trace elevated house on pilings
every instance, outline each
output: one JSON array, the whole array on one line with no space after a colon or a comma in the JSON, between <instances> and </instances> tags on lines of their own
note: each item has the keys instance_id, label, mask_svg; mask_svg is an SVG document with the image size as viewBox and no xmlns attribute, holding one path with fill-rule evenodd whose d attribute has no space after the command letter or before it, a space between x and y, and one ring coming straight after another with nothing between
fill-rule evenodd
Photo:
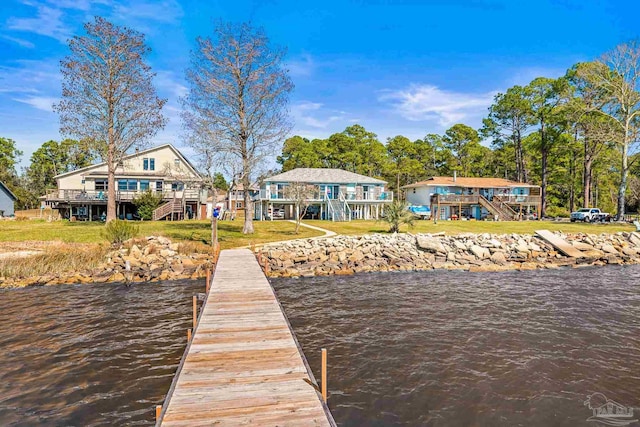
<instances>
[{"instance_id":1,"label":"elevated house on pilings","mask_svg":"<svg viewBox=\"0 0 640 427\"><path fill-rule=\"evenodd\" d=\"M182 153L170 144L166 144L125 156L116 170L115 178L116 188L115 194L117 214L120 219L137 219L137 211L132 201L148 190L162 198L162 203L153 213L153 220L172 219L206 218L207 191L203 188L203 180L198 172ZM103 162L55 176L57 187L41 198L43 204L59 211L63 218L74 218L78 220L98 220L106 216L108 191L107 174L107 164Z\"/></svg>"},{"instance_id":2,"label":"elevated house on pilings","mask_svg":"<svg viewBox=\"0 0 640 427\"><path fill-rule=\"evenodd\" d=\"M292 219L296 217L295 207L296 201L288 198L287 187L294 183L313 185L314 190L306 202L309 206L307 213L307 218L337 221L348 221L352 219L377 219L381 216L384 206L393 201L393 192L387 191L385 181L339 169L321 168L297 168L265 179L261 184L259 193L254 196L254 217L260 220L277 218L276 212L283 213L279 217L285 219Z\"/></svg>"},{"instance_id":3,"label":"elevated house on pilings","mask_svg":"<svg viewBox=\"0 0 640 427\"><path fill-rule=\"evenodd\" d=\"M519 220L533 218L539 218L541 199L541 190L540 186L517 182L499 178L481 178L459 177L455 176L449 177L434 177L430 179L401 187L405 192L407 202L413 205L429 206L434 219L446 220L450 219L501 220Z\"/></svg>"}]
</instances>

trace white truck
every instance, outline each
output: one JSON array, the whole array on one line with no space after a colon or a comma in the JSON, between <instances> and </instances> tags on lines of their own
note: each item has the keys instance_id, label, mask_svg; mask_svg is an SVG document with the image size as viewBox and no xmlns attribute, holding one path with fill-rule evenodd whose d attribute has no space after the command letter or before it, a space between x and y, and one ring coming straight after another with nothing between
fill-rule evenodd
<instances>
[{"instance_id":1,"label":"white truck","mask_svg":"<svg viewBox=\"0 0 640 427\"><path fill-rule=\"evenodd\" d=\"M578 221L589 222L594 222L601 221L599 222L611 221L611 214L602 212L599 208L582 208L577 211L571 213L570 220L572 222Z\"/></svg>"}]
</instances>

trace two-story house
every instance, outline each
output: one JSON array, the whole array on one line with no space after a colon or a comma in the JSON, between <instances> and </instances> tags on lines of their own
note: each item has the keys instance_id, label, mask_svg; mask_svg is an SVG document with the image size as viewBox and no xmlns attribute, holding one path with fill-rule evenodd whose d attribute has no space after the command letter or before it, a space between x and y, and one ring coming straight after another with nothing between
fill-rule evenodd
<instances>
[{"instance_id":1,"label":"two-story house","mask_svg":"<svg viewBox=\"0 0 640 427\"><path fill-rule=\"evenodd\" d=\"M539 186L522 183L499 178L482 178L454 177L434 177L430 179L401 187L405 192L407 202L413 205L422 206L429 206L435 219L475 219L479 220L487 218L505 220L525 219L531 217L539 217L541 198L541 190Z\"/></svg>"},{"instance_id":2,"label":"two-story house","mask_svg":"<svg viewBox=\"0 0 640 427\"><path fill-rule=\"evenodd\" d=\"M309 205L307 215L312 218L339 221L355 219L378 219L382 213L384 206L393 201L393 193L386 190L386 182L378 179L339 169L319 168L297 168L265 179L261 184L259 193L254 198L256 219L273 219L275 211L283 214L280 216L286 219L296 218L295 205L296 201L291 199L286 188L293 183L306 184L313 186L314 190L306 201Z\"/></svg>"},{"instance_id":3,"label":"two-story house","mask_svg":"<svg viewBox=\"0 0 640 427\"><path fill-rule=\"evenodd\" d=\"M133 219L137 217L133 200L146 191L151 191L162 198L162 203L154 213L154 219L206 218L207 191L202 188L202 177L182 153L170 144L167 144L145 150L138 151L124 157L115 174L116 187L116 206L118 218ZM44 204L58 210L63 218L73 218L90 221L105 217L108 191L107 172L107 164L103 162L56 176L57 189L51 191L43 198Z\"/></svg>"}]
</instances>

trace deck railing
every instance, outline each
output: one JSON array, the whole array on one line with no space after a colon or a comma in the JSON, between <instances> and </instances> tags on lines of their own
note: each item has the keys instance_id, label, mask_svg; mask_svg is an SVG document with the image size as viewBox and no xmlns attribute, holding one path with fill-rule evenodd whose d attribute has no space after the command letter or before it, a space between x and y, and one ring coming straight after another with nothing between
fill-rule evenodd
<instances>
[{"instance_id":1,"label":"deck railing","mask_svg":"<svg viewBox=\"0 0 640 427\"><path fill-rule=\"evenodd\" d=\"M541 196L519 195L497 195L493 197L498 199L502 202L509 204L530 204L535 205L541 202Z\"/></svg>"},{"instance_id":2,"label":"deck railing","mask_svg":"<svg viewBox=\"0 0 640 427\"><path fill-rule=\"evenodd\" d=\"M466 195L444 194L434 194L432 197L432 203L451 204L456 204L460 203L465 204L479 204L479 195ZM487 197L488 200L498 199L498 201L508 204L529 204L534 205L539 204L541 200L540 196L516 195L495 195L492 197Z\"/></svg>"},{"instance_id":3,"label":"deck railing","mask_svg":"<svg viewBox=\"0 0 640 427\"><path fill-rule=\"evenodd\" d=\"M391 191L384 191L377 195L372 192L360 194L350 192L345 194L344 197L347 202L358 201L376 201L389 202L393 201L394 193ZM266 189L261 189L253 198L254 201L293 201L286 197L284 193L273 193ZM318 189L308 200L315 202L320 202L325 200L326 198L325 194Z\"/></svg>"},{"instance_id":4,"label":"deck railing","mask_svg":"<svg viewBox=\"0 0 640 427\"><path fill-rule=\"evenodd\" d=\"M108 198L108 192L97 190L51 190L45 195L46 201L69 202L106 202ZM186 189L180 190L151 191L155 194L161 196L163 200L167 200L176 198L183 199L183 191L185 200L197 200L202 198L201 190L195 189ZM145 191L116 191L116 201L131 201L137 197L141 196Z\"/></svg>"}]
</instances>

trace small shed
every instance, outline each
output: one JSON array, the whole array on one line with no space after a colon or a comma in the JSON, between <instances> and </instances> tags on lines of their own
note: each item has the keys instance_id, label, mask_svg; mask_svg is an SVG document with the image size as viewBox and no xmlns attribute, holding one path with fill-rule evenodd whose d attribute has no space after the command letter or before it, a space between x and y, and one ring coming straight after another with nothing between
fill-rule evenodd
<instances>
[{"instance_id":1,"label":"small shed","mask_svg":"<svg viewBox=\"0 0 640 427\"><path fill-rule=\"evenodd\" d=\"M11 191L1 180L0 183L0 217L14 216L14 203L17 199L15 195Z\"/></svg>"}]
</instances>

